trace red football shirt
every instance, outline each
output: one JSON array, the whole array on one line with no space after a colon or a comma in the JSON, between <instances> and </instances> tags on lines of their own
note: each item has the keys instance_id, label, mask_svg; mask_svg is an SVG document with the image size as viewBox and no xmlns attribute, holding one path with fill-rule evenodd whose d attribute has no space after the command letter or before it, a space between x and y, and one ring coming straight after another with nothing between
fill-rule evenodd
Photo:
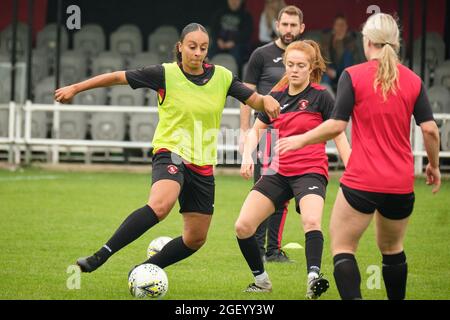
<instances>
[{"instance_id":1,"label":"red football shirt","mask_svg":"<svg viewBox=\"0 0 450 320\"><path fill-rule=\"evenodd\" d=\"M261 121L272 126L277 134L277 138L282 138L302 134L313 129L330 118L334 105L334 100L325 88L315 84L310 84L305 90L298 94L293 96L289 95L287 87L279 91L270 93L281 104L281 115L276 119L271 119L264 113L260 113L258 117ZM325 143L308 146L299 150L287 152L280 155L277 154L273 156L269 169L284 176L294 176L312 173L320 174L328 178L328 158L325 151Z\"/></svg>"},{"instance_id":2,"label":"red football shirt","mask_svg":"<svg viewBox=\"0 0 450 320\"><path fill-rule=\"evenodd\" d=\"M380 87L375 91L374 86L374 80L376 76L379 61L374 60L346 69L339 82L335 109L332 118L348 121L348 116L342 116L347 105L352 104L351 116L352 120L352 151L349 162L341 181L344 185L354 189L371 192L395 194L406 194L414 192L414 173L413 156L410 143L411 123L411 118L414 113L417 123L433 119L431 108L426 105L428 100L420 78L410 70L398 63L399 77L399 88L396 94L389 93L385 102ZM420 108L425 111L418 117ZM352 99L343 98L346 94Z\"/></svg>"}]
</instances>

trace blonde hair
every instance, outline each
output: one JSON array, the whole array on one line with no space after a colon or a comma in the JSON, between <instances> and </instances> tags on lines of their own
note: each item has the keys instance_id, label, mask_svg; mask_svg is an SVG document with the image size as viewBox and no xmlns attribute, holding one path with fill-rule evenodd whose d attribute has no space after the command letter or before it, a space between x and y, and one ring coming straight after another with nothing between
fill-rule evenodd
<instances>
[{"instance_id":1,"label":"blonde hair","mask_svg":"<svg viewBox=\"0 0 450 320\"><path fill-rule=\"evenodd\" d=\"M284 56L284 62L286 65L286 59L290 51L296 50L304 52L309 57L309 61L311 70L310 77L310 82L319 84L321 81L323 73L326 71L326 62L321 53L319 44L312 40L305 40L301 41L296 41L290 44L286 49ZM275 85L272 91L278 91L284 89L289 83L288 75L284 75L282 79Z\"/></svg>"},{"instance_id":2,"label":"blonde hair","mask_svg":"<svg viewBox=\"0 0 450 320\"><path fill-rule=\"evenodd\" d=\"M267 27L270 29L268 30L272 29L272 21L277 20L279 11L286 6L284 0L270 0L268 1L266 0L266 4L264 10L264 14L266 18ZM276 7L272 7L270 6L271 2L276 2Z\"/></svg>"},{"instance_id":3,"label":"blonde hair","mask_svg":"<svg viewBox=\"0 0 450 320\"><path fill-rule=\"evenodd\" d=\"M381 88L384 99L386 100L389 92L396 94L399 84L399 75L398 66L399 60L398 55L400 48L400 31L396 20L389 14L378 13L371 16L364 25L362 32L363 36L373 44L377 48L382 49L376 58L379 62L377 73L374 83L374 88L376 92L379 85Z\"/></svg>"}]
</instances>

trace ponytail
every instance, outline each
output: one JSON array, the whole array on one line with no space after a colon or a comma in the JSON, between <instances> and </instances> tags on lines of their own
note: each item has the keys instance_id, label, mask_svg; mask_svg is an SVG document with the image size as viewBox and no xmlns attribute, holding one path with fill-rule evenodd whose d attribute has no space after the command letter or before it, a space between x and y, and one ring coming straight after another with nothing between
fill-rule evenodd
<instances>
[{"instance_id":1,"label":"ponytail","mask_svg":"<svg viewBox=\"0 0 450 320\"><path fill-rule=\"evenodd\" d=\"M398 67L397 65L399 61L398 56L393 47L389 44L384 44L381 51L379 58L379 63L376 78L374 82L374 87L375 93L380 85L384 100L386 100L389 92L396 94L398 89L399 73Z\"/></svg>"},{"instance_id":2,"label":"ponytail","mask_svg":"<svg viewBox=\"0 0 450 320\"><path fill-rule=\"evenodd\" d=\"M322 79L322 76L326 70L326 62L321 53L320 47L318 43L312 40L305 40L303 41L313 47L314 51L314 57L311 62L311 69L312 69L310 78L310 82L320 84Z\"/></svg>"},{"instance_id":3,"label":"ponytail","mask_svg":"<svg viewBox=\"0 0 450 320\"><path fill-rule=\"evenodd\" d=\"M380 86L385 102L389 93L397 94L396 93L399 86L399 73L398 66L399 60L398 55L400 48L400 32L397 21L391 15L381 13L373 15L369 18L364 26L362 33L366 39L363 41L369 41L376 47L381 49L379 54L376 58L379 62L377 73L374 82L374 87L375 93Z\"/></svg>"}]
</instances>

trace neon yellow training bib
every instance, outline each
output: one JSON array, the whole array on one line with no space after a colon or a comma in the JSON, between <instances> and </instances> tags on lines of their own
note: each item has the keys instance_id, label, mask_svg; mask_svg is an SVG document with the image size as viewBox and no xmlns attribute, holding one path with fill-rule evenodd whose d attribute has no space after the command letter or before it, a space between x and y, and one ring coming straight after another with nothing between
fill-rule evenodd
<instances>
[{"instance_id":1,"label":"neon yellow training bib","mask_svg":"<svg viewBox=\"0 0 450 320\"><path fill-rule=\"evenodd\" d=\"M185 160L198 166L213 165L217 164L217 138L220 128L222 113L226 102L227 94L232 82L232 73L225 68L216 65L213 77L203 86L196 85L185 76L176 62L163 65L165 72L165 82L166 86L165 99L158 103L159 122L153 139L154 153L161 149L167 149L179 155Z\"/></svg>"}]
</instances>

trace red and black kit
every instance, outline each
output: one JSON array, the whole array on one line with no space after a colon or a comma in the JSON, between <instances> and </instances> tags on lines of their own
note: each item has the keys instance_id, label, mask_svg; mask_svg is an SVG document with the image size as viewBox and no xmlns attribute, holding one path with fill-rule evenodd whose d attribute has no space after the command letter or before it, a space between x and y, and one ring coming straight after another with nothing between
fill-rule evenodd
<instances>
[{"instance_id":1,"label":"red and black kit","mask_svg":"<svg viewBox=\"0 0 450 320\"><path fill-rule=\"evenodd\" d=\"M282 203L295 196L297 206L302 197L309 194L315 194L325 198L328 175L328 158L325 151L325 143L308 146L300 150L290 151L273 157L265 175L260 179L253 189L263 194L273 201L275 205ZM270 119L268 115L264 113L258 114L258 119L267 125L271 125L278 138L282 138L302 134L315 128L330 118L334 107L334 100L325 88L315 84L309 84L306 89L296 95L290 95L288 86L270 94L281 104L281 115L276 119Z\"/></svg>"}]
</instances>

